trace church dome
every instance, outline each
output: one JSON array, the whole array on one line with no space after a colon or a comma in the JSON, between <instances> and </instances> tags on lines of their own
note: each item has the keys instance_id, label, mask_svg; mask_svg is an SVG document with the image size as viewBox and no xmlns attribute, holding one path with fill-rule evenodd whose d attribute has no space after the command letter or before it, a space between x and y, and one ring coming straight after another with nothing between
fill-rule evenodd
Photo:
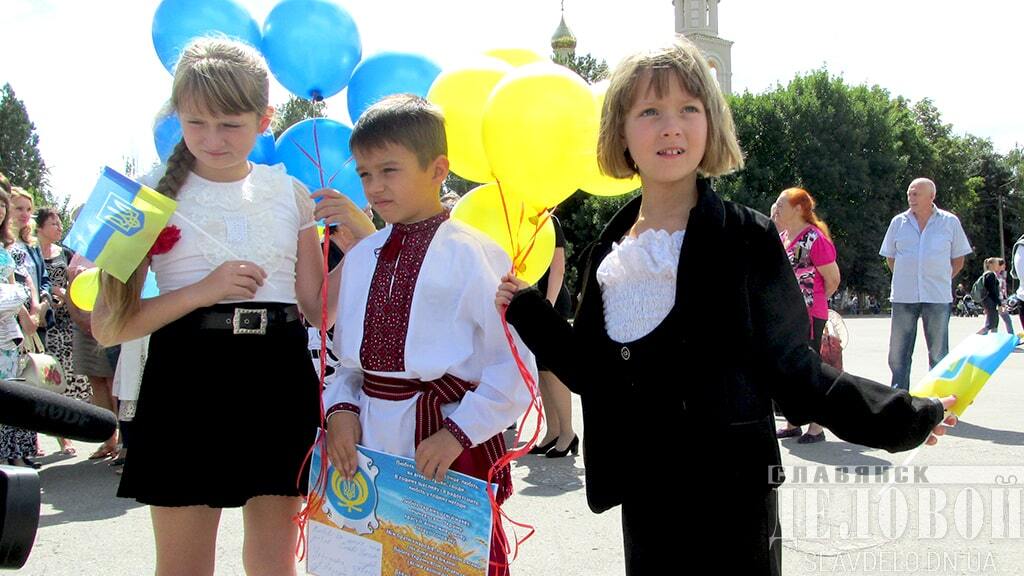
<instances>
[{"instance_id":1,"label":"church dome","mask_svg":"<svg viewBox=\"0 0 1024 576\"><path fill-rule=\"evenodd\" d=\"M575 36L571 32L565 22L563 14L559 25L552 37L551 42L552 48L575 48L577 43Z\"/></svg>"}]
</instances>

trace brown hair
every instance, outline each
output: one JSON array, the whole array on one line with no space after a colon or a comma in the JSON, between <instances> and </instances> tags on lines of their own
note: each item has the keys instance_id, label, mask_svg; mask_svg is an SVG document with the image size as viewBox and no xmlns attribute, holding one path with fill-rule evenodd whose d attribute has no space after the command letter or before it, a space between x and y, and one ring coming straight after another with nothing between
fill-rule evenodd
<instances>
[{"instance_id":1,"label":"brown hair","mask_svg":"<svg viewBox=\"0 0 1024 576\"><path fill-rule=\"evenodd\" d=\"M176 67L170 104L174 110L190 109L221 115L252 113L262 116L266 113L269 101L269 77L265 62L256 50L240 42L218 38L200 38L192 42L184 49ZM119 332L129 316L138 309L145 277L136 270L125 284L105 272L101 274L101 294L109 312L107 323ZM175 147L167 162L165 172L155 189L170 198L176 198L195 162L195 157L182 139Z\"/></svg>"},{"instance_id":2,"label":"brown hair","mask_svg":"<svg viewBox=\"0 0 1024 576\"><path fill-rule=\"evenodd\" d=\"M10 246L14 241L14 237L9 227L10 209L10 196L7 191L0 187L0 203L2 203L4 208L4 215L2 219L0 219L0 241L2 241L4 247Z\"/></svg>"},{"instance_id":3,"label":"brown hair","mask_svg":"<svg viewBox=\"0 0 1024 576\"><path fill-rule=\"evenodd\" d=\"M426 169L429 164L440 156L447 154L446 136L443 113L438 106L420 97L410 94L400 94L386 97L372 105L360 116L354 127L350 140L350 150L360 152L383 148L390 144L402 146L416 155L421 168Z\"/></svg>"},{"instance_id":4,"label":"brown hair","mask_svg":"<svg viewBox=\"0 0 1024 576\"><path fill-rule=\"evenodd\" d=\"M794 187L784 190L783 193L791 206L795 207L800 206L803 210L803 215L806 222L813 225L821 230L829 240L832 240L829 229L825 222L819 218L815 211L816 206L816 202L812 196L804 189Z\"/></svg>"},{"instance_id":5,"label":"brown hair","mask_svg":"<svg viewBox=\"0 0 1024 576\"><path fill-rule=\"evenodd\" d=\"M34 218L37 229L43 227L51 217L60 218L60 216L56 209L46 206L37 209Z\"/></svg>"},{"instance_id":6,"label":"brown hair","mask_svg":"<svg viewBox=\"0 0 1024 576\"><path fill-rule=\"evenodd\" d=\"M707 144L697 171L706 176L718 176L743 167L742 152L737 141L731 111L705 59L696 45L679 35L670 44L627 56L613 71L603 105L598 143L598 162L602 173L619 178L630 177L637 173L637 167L625 146L624 129L626 116L640 90L654 90L657 97L662 97L669 89L671 81L678 80L687 91L702 102L707 120ZM646 86L640 86L642 79L648 80Z\"/></svg>"},{"instance_id":7,"label":"brown hair","mask_svg":"<svg viewBox=\"0 0 1024 576\"><path fill-rule=\"evenodd\" d=\"M0 172L0 190L8 194L11 192L11 184L9 180L6 175Z\"/></svg>"}]
</instances>

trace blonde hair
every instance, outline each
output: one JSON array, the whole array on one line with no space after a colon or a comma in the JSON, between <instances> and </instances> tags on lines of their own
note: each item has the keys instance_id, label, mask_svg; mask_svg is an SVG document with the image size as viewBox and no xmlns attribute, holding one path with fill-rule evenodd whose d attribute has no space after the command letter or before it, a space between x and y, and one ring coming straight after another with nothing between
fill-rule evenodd
<instances>
[{"instance_id":1,"label":"blonde hair","mask_svg":"<svg viewBox=\"0 0 1024 576\"><path fill-rule=\"evenodd\" d=\"M989 257L984 260L984 269L987 271L991 271L997 265L1005 263L1004 259L999 257Z\"/></svg>"},{"instance_id":2,"label":"blonde hair","mask_svg":"<svg viewBox=\"0 0 1024 576\"><path fill-rule=\"evenodd\" d=\"M667 92L673 79L678 80L687 91L702 102L707 120L707 142L705 152L697 171L704 176L719 176L741 168L743 164L742 152L737 141L731 111L711 70L697 45L678 35L670 44L628 56L613 70L603 106L598 144L598 162L602 173L619 178L631 177L639 171L625 144L623 135L626 116L640 90L654 90L657 97L661 97ZM640 86L641 80L647 78L647 86Z\"/></svg>"},{"instance_id":3,"label":"blonde hair","mask_svg":"<svg viewBox=\"0 0 1024 576\"><path fill-rule=\"evenodd\" d=\"M269 77L267 67L261 55L248 45L236 41L219 38L200 38L192 42L184 49L175 69L170 106L176 111L187 109L218 115L234 115L254 113L261 117L266 113L269 101ZM105 272L101 274L101 294L109 312L106 322L118 332L122 329L128 317L138 309L145 277L136 270L125 284ZM167 162L165 172L155 189L170 198L176 198L195 162L195 157L182 139L175 147Z\"/></svg>"},{"instance_id":4,"label":"blonde hair","mask_svg":"<svg viewBox=\"0 0 1024 576\"><path fill-rule=\"evenodd\" d=\"M389 144L402 146L417 156L420 167L425 170L429 164L440 156L447 154L446 134L443 113L438 106L418 96L410 94L399 94L386 97L370 106L359 118L350 137L350 149L354 152L363 152L382 148Z\"/></svg>"},{"instance_id":5,"label":"blonde hair","mask_svg":"<svg viewBox=\"0 0 1024 576\"><path fill-rule=\"evenodd\" d=\"M33 234L34 228L31 218L26 225L20 228L14 236L29 246L34 245L35 241ZM10 205L12 205L17 198L22 198L27 199L34 210L34 199L32 195L21 187L15 186L11 186L11 192ZM16 220L9 220L8 226L16 225Z\"/></svg>"}]
</instances>

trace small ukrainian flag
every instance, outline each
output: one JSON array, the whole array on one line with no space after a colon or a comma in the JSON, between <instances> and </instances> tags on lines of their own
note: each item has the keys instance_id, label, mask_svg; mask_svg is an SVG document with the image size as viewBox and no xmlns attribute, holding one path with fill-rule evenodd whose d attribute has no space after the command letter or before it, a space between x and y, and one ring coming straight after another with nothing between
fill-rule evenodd
<instances>
[{"instance_id":1,"label":"small ukrainian flag","mask_svg":"<svg viewBox=\"0 0 1024 576\"><path fill-rule=\"evenodd\" d=\"M167 223L177 206L175 201L148 187L139 184L109 167L105 167L91 195L81 211L68 236L66 245L93 262L101 269L125 283L142 261Z\"/></svg>"},{"instance_id":2,"label":"small ukrainian flag","mask_svg":"<svg viewBox=\"0 0 1024 576\"><path fill-rule=\"evenodd\" d=\"M991 333L986 335L971 335L961 343L941 361L916 385L910 391L911 395L919 397L943 397L954 394L958 400L950 410L959 417L973 401L990 377L1021 341L1016 335L1007 333Z\"/></svg>"}]
</instances>

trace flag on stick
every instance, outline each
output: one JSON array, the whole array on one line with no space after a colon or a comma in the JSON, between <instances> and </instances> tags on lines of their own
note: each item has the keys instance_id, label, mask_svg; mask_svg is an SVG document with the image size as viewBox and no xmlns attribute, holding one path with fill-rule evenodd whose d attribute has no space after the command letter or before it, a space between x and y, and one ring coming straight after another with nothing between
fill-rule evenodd
<instances>
[{"instance_id":1,"label":"flag on stick","mask_svg":"<svg viewBox=\"0 0 1024 576\"><path fill-rule=\"evenodd\" d=\"M146 186L141 185L112 169L106 166L87 202L82 209L67 238L67 246L93 262L102 270L125 282L139 265L167 223L178 203Z\"/></svg>"},{"instance_id":2,"label":"flag on stick","mask_svg":"<svg viewBox=\"0 0 1024 576\"><path fill-rule=\"evenodd\" d=\"M985 335L972 335L963 341L928 373L925 378L911 389L911 395L919 397L944 397L955 394L957 401L950 410L959 417L973 401L990 377L1021 341L1016 335L1007 333L992 333Z\"/></svg>"}]
</instances>

